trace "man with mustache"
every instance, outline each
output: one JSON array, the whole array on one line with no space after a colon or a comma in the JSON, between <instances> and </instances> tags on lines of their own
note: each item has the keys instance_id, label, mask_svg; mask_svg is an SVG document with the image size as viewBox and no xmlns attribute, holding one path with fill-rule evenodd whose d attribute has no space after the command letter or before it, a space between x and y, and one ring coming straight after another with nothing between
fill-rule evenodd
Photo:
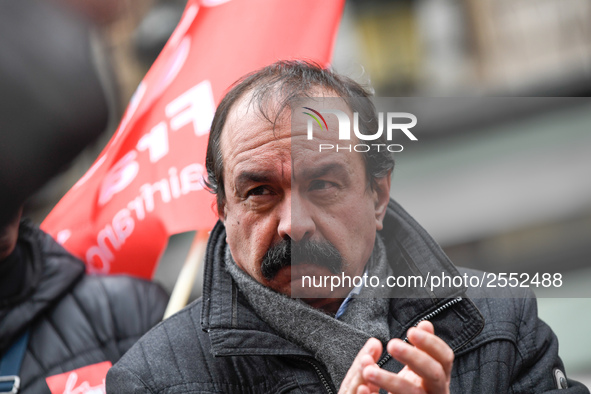
<instances>
[{"instance_id":1,"label":"man with mustache","mask_svg":"<svg viewBox=\"0 0 591 394\"><path fill-rule=\"evenodd\" d=\"M365 133L377 130L375 110L368 100L349 99L370 96L359 84L308 62L279 62L242 78L221 101L212 124L206 161L209 186L216 195L220 221L211 232L206 258L203 297L147 334L108 374L106 391L114 393L182 392L241 393L370 393L382 389L391 393L506 392L542 392L570 386L572 392L589 392L565 377L557 349L557 340L550 328L538 319L534 300L518 292L493 299L483 290L449 286L431 291L420 286L408 292L344 282L337 286L310 286L310 278L384 278L394 275L461 275L427 233L389 196L393 158L386 149L359 152L351 150L322 152L318 147L337 144L337 118L327 116L322 131L310 139L303 107L358 115ZM375 144L387 142L383 135Z\"/></svg>"},{"instance_id":2,"label":"man with mustache","mask_svg":"<svg viewBox=\"0 0 591 394\"><path fill-rule=\"evenodd\" d=\"M261 271L264 277L268 280L273 279L278 272L284 267L288 267L306 262L328 268L332 273L337 274L341 272L342 268L342 258L336 248L329 242L320 243L306 240L298 242L294 242L289 239L284 239L279 243L271 247L265 255L261 265Z\"/></svg>"}]
</instances>

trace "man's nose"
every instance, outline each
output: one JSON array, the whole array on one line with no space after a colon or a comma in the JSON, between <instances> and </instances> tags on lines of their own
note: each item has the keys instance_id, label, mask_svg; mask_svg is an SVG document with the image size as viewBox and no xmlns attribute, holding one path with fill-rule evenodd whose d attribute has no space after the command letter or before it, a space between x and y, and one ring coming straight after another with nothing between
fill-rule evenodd
<instances>
[{"instance_id":1,"label":"man's nose","mask_svg":"<svg viewBox=\"0 0 591 394\"><path fill-rule=\"evenodd\" d=\"M278 232L281 238L285 238L286 234L290 239L297 242L311 237L314 233L316 229L315 224L310 212L305 203L297 194L289 194L285 199L280 209L280 221L278 227Z\"/></svg>"}]
</instances>

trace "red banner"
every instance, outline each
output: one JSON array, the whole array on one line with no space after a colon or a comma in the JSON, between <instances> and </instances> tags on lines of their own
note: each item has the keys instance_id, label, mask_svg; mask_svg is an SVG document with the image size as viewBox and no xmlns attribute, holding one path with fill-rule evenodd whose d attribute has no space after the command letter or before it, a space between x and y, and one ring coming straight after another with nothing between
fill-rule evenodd
<instances>
[{"instance_id":1,"label":"red banner","mask_svg":"<svg viewBox=\"0 0 591 394\"><path fill-rule=\"evenodd\" d=\"M91 365L57 375L51 376L46 378L46 382L52 394L103 394L106 392L105 385L106 374L112 365L110 361L106 361L101 363Z\"/></svg>"},{"instance_id":2,"label":"red banner","mask_svg":"<svg viewBox=\"0 0 591 394\"><path fill-rule=\"evenodd\" d=\"M72 253L86 262L90 273L126 273L150 279L170 235L184 231L210 229L217 219L213 204L214 198L203 186L205 154L209 129L217 105L230 85L242 75L281 59L309 59L324 65L329 63L344 0L309 0L287 1L243 0L190 0L178 26L161 53L137 89L115 134L93 165L56 206L42 224L42 228Z\"/></svg>"}]
</instances>

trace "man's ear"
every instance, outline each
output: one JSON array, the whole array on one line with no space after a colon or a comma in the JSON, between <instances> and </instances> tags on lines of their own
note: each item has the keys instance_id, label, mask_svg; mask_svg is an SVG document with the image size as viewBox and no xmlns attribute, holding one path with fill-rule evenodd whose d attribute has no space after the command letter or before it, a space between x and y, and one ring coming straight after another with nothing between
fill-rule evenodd
<instances>
[{"instance_id":1,"label":"man's ear","mask_svg":"<svg viewBox=\"0 0 591 394\"><path fill-rule=\"evenodd\" d=\"M222 201L217 207L218 216L221 222L225 224L226 208L225 202Z\"/></svg>"},{"instance_id":2,"label":"man's ear","mask_svg":"<svg viewBox=\"0 0 591 394\"><path fill-rule=\"evenodd\" d=\"M391 171L389 171L387 175L383 177L374 179L373 186L374 190L373 191L375 212L376 224L376 231L379 231L383 229L383 220L385 216L387 208L390 198L391 176Z\"/></svg>"}]
</instances>

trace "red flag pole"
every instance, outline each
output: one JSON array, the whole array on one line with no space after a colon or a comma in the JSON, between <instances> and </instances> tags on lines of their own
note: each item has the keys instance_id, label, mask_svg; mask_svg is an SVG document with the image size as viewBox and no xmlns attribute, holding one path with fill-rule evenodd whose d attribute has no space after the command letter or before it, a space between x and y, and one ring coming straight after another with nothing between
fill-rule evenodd
<instances>
[{"instance_id":1,"label":"red flag pole","mask_svg":"<svg viewBox=\"0 0 591 394\"><path fill-rule=\"evenodd\" d=\"M181 269L163 317L165 319L182 309L188 302L192 288L205 256L206 248L209 235L209 231L202 230L196 233L184 264Z\"/></svg>"}]
</instances>

